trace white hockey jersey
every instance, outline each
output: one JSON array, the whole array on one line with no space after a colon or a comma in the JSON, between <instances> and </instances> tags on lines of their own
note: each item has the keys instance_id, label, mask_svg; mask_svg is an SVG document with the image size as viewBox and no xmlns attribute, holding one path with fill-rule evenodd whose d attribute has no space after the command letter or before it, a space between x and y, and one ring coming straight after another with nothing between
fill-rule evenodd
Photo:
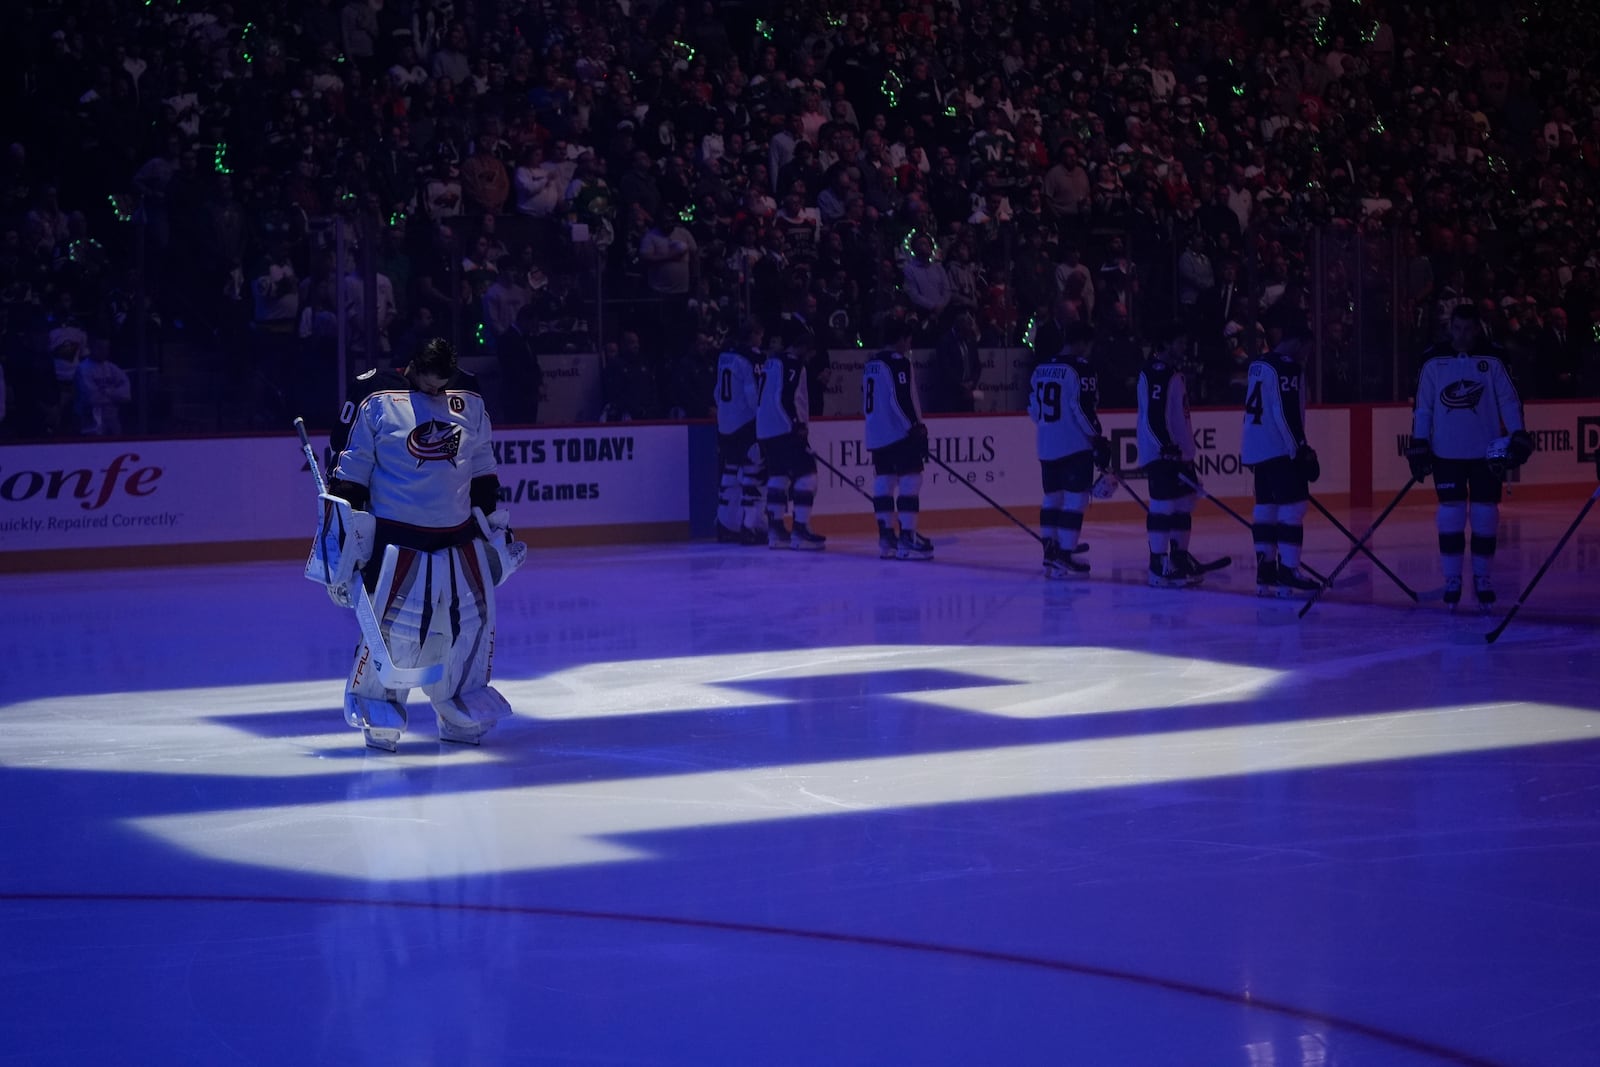
<instances>
[{"instance_id":1,"label":"white hockey jersey","mask_svg":"<svg viewBox=\"0 0 1600 1067\"><path fill-rule=\"evenodd\" d=\"M1418 385L1413 418L1413 438L1429 440L1434 455L1447 459L1483 459L1492 440L1525 428L1521 402L1499 354L1452 353L1433 357L1424 364Z\"/></svg>"},{"instance_id":2,"label":"white hockey jersey","mask_svg":"<svg viewBox=\"0 0 1600 1067\"><path fill-rule=\"evenodd\" d=\"M1241 463L1251 466L1276 458L1294 457L1306 440L1305 419L1306 401L1303 368L1299 361L1275 350L1250 361L1248 369L1241 446Z\"/></svg>"},{"instance_id":3,"label":"white hockey jersey","mask_svg":"<svg viewBox=\"0 0 1600 1067\"><path fill-rule=\"evenodd\" d=\"M1185 379L1175 365L1163 359L1153 359L1146 362L1141 370L1138 381L1137 449L1139 466L1145 466L1161 457L1162 450L1176 448L1182 461L1189 462L1195 458L1196 450L1189 415Z\"/></svg>"},{"instance_id":4,"label":"white hockey jersey","mask_svg":"<svg viewBox=\"0 0 1600 1067\"><path fill-rule=\"evenodd\" d=\"M805 369L799 358L791 352L785 351L768 355L757 376L758 400L756 418L756 433L759 440L769 440L793 432L806 420L809 404Z\"/></svg>"},{"instance_id":5,"label":"white hockey jersey","mask_svg":"<svg viewBox=\"0 0 1600 1067\"><path fill-rule=\"evenodd\" d=\"M449 529L471 521L471 480L496 473L490 426L481 397L473 392L452 389L437 397L412 390L397 388L376 390L363 399L350 424L348 440L338 458L332 478L366 486L370 493L370 510L379 519L425 529Z\"/></svg>"},{"instance_id":6,"label":"white hockey jersey","mask_svg":"<svg viewBox=\"0 0 1600 1067\"><path fill-rule=\"evenodd\" d=\"M864 365L862 381L862 408L865 421L865 445L870 450L883 448L903 440L920 420L915 398L912 365L908 357L893 349L887 349L877 353Z\"/></svg>"},{"instance_id":7,"label":"white hockey jersey","mask_svg":"<svg viewBox=\"0 0 1600 1067\"><path fill-rule=\"evenodd\" d=\"M736 433L756 418L759 397L757 385L757 362L761 356L730 349L719 354L716 377L715 398L718 432L725 435Z\"/></svg>"},{"instance_id":8,"label":"white hockey jersey","mask_svg":"<svg viewBox=\"0 0 1600 1067\"><path fill-rule=\"evenodd\" d=\"M1098 415L1098 381L1093 365L1085 358L1049 362L1038 365L1031 377L1028 412L1036 427L1037 456L1041 461L1057 459L1091 450L1093 438L1101 436L1101 425Z\"/></svg>"}]
</instances>

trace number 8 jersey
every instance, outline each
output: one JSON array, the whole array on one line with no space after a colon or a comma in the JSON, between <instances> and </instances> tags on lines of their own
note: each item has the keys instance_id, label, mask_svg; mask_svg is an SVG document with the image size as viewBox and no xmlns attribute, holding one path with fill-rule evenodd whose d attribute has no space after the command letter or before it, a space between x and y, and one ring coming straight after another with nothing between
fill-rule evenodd
<instances>
[{"instance_id":1,"label":"number 8 jersey","mask_svg":"<svg viewBox=\"0 0 1600 1067\"><path fill-rule=\"evenodd\" d=\"M1093 438L1101 435L1101 425L1098 416L1098 384L1094 367L1087 357L1080 356L1070 359L1053 359L1037 366L1030 382L1029 415L1037 427L1037 455L1040 460L1052 460L1091 450Z\"/></svg>"},{"instance_id":2,"label":"number 8 jersey","mask_svg":"<svg viewBox=\"0 0 1600 1067\"><path fill-rule=\"evenodd\" d=\"M1255 359L1249 364L1240 461L1247 466L1253 466L1275 458L1295 456L1300 446L1306 441L1305 420L1306 407L1303 368L1293 356L1276 349Z\"/></svg>"}]
</instances>

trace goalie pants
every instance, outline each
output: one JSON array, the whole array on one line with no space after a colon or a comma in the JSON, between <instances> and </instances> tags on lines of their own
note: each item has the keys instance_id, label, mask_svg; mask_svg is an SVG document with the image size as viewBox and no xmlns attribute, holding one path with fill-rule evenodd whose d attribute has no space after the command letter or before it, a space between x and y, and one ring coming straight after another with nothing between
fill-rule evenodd
<instances>
[{"instance_id":1,"label":"goalie pants","mask_svg":"<svg viewBox=\"0 0 1600 1067\"><path fill-rule=\"evenodd\" d=\"M393 662L398 668L444 663L443 677L423 689L440 721L456 735L480 735L511 710L502 696L489 686L495 629L494 591L482 540L432 551L387 545L375 579L368 573L373 608ZM348 723L357 728L405 729L407 691L386 689L370 665L372 654L364 639L359 644L346 691L345 710Z\"/></svg>"}]
</instances>

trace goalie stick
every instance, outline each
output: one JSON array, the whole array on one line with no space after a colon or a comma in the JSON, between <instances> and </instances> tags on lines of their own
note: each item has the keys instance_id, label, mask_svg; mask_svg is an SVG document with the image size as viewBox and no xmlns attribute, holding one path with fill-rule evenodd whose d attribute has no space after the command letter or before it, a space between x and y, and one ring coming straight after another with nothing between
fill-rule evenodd
<instances>
[{"instance_id":1,"label":"goalie stick","mask_svg":"<svg viewBox=\"0 0 1600 1067\"><path fill-rule=\"evenodd\" d=\"M394 664L364 583L357 579L351 598L363 639L372 654L371 663L380 681L386 689L403 690L430 685L443 678L444 663L437 663L422 667L403 668ZM327 492L327 484L312 448L303 418L297 416L293 423L320 498Z\"/></svg>"}]
</instances>

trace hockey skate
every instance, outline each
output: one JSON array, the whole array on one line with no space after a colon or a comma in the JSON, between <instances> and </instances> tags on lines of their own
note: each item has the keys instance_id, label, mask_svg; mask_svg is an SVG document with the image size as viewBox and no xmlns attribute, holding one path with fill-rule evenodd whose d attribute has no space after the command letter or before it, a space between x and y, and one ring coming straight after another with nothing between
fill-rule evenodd
<instances>
[{"instance_id":1,"label":"hockey skate","mask_svg":"<svg viewBox=\"0 0 1600 1067\"><path fill-rule=\"evenodd\" d=\"M1071 552L1064 550L1056 543L1049 543L1046 548L1045 565L1045 577L1054 580L1064 580L1087 577L1090 569L1088 564L1077 560Z\"/></svg>"},{"instance_id":2,"label":"hockey skate","mask_svg":"<svg viewBox=\"0 0 1600 1067\"><path fill-rule=\"evenodd\" d=\"M1486 575L1476 575L1474 579L1474 589L1476 598L1481 611L1488 612L1496 601L1496 595L1490 577Z\"/></svg>"},{"instance_id":3,"label":"hockey skate","mask_svg":"<svg viewBox=\"0 0 1600 1067\"><path fill-rule=\"evenodd\" d=\"M451 722L442 716L437 716L439 735L441 741L463 744L479 745L484 734L488 731L490 724L482 724L471 727L464 727Z\"/></svg>"},{"instance_id":4,"label":"hockey skate","mask_svg":"<svg viewBox=\"0 0 1600 1067\"><path fill-rule=\"evenodd\" d=\"M744 546L759 546L767 543L767 531L761 528L743 527L739 533L738 542Z\"/></svg>"},{"instance_id":5,"label":"hockey skate","mask_svg":"<svg viewBox=\"0 0 1600 1067\"><path fill-rule=\"evenodd\" d=\"M1462 579L1458 577L1448 577L1444 584L1442 596L1443 602L1451 611L1455 611L1460 602L1462 594Z\"/></svg>"},{"instance_id":6,"label":"hockey skate","mask_svg":"<svg viewBox=\"0 0 1600 1067\"><path fill-rule=\"evenodd\" d=\"M1320 583L1300 573L1298 569L1279 564L1276 570L1276 594L1279 598L1288 599L1313 594L1321 588Z\"/></svg>"},{"instance_id":7,"label":"hockey skate","mask_svg":"<svg viewBox=\"0 0 1600 1067\"><path fill-rule=\"evenodd\" d=\"M791 539L791 547L798 551L820 551L825 549L826 543L826 537L810 530L807 524L796 522L793 531Z\"/></svg>"},{"instance_id":8,"label":"hockey skate","mask_svg":"<svg viewBox=\"0 0 1600 1067\"><path fill-rule=\"evenodd\" d=\"M1257 555L1257 595L1265 597L1275 595L1278 584L1278 564L1276 560L1263 555Z\"/></svg>"},{"instance_id":9,"label":"hockey skate","mask_svg":"<svg viewBox=\"0 0 1600 1067\"><path fill-rule=\"evenodd\" d=\"M1187 549L1173 549L1173 558L1178 561L1179 569L1190 577L1189 585L1197 585L1204 581L1206 574L1234 565L1234 557L1227 556L1215 558L1208 563L1204 563L1191 555Z\"/></svg>"},{"instance_id":10,"label":"hockey skate","mask_svg":"<svg viewBox=\"0 0 1600 1067\"><path fill-rule=\"evenodd\" d=\"M715 541L719 544L740 544L743 539L741 532L730 528L718 522L715 531Z\"/></svg>"},{"instance_id":11,"label":"hockey skate","mask_svg":"<svg viewBox=\"0 0 1600 1067\"><path fill-rule=\"evenodd\" d=\"M1148 584L1153 588L1182 588L1191 583L1187 574L1170 554L1157 556L1152 554L1148 576Z\"/></svg>"},{"instance_id":12,"label":"hockey skate","mask_svg":"<svg viewBox=\"0 0 1600 1067\"><path fill-rule=\"evenodd\" d=\"M897 558L901 560L928 560L933 558L933 543L915 531L903 531L899 537L897 552Z\"/></svg>"},{"instance_id":13,"label":"hockey skate","mask_svg":"<svg viewBox=\"0 0 1600 1067\"><path fill-rule=\"evenodd\" d=\"M767 536L767 547L772 550L789 549L793 547L793 541L789 532L783 522L774 522L769 525Z\"/></svg>"},{"instance_id":14,"label":"hockey skate","mask_svg":"<svg viewBox=\"0 0 1600 1067\"><path fill-rule=\"evenodd\" d=\"M402 731L398 729L370 727L364 727L363 732L366 746L373 749L389 752L396 752Z\"/></svg>"},{"instance_id":15,"label":"hockey skate","mask_svg":"<svg viewBox=\"0 0 1600 1067\"><path fill-rule=\"evenodd\" d=\"M897 559L898 541L895 531L888 527L880 527L878 544L880 559Z\"/></svg>"}]
</instances>

